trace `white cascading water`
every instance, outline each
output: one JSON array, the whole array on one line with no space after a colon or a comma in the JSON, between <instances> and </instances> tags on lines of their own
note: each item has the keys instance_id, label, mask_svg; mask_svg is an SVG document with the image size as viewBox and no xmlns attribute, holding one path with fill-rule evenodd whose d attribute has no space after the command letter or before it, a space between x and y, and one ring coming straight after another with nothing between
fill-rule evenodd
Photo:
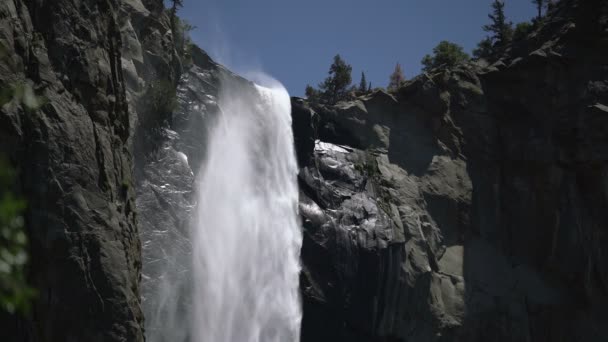
<instances>
[{"instance_id":1,"label":"white cascading water","mask_svg":"<svg viewBox=\"0 0 608 342\"><path fill-rule=\"evenodd\" d=\"M301 306L298 289L299 257L302 238L297 211L298 194L297 170L291 125L290 99L286 90L279 85L268 88L257 86L253 89L235 86L226 81L220 94L221 112L209 138L207 157L200 172L198 196L198 212L192 232L194 286L193 290L194 312L191 338L193 342L299 342L301 314Z\"/></svg>"}]
</instances>

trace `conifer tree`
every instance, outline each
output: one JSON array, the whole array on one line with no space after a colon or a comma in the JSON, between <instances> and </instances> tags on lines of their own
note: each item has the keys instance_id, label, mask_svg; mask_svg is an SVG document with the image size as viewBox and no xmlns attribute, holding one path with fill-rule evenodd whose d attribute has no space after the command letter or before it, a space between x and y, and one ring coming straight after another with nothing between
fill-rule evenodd
<instances>
[{"instance_id":1,"label":"conifer tree","mask_svg":"<svg viewBox=\"0 0 608 342\"><path fill-rule=\"evenodd\" d=\"M477 46L472 52L474 58L478 59L482 58L484 59L488 59L492 56L493 52L492 40L488 36L481 41L477 44Z\"/></svg>"},{"instance_id":2,"label":"conifer tree","mask_svg":"<svg viewBox=\"0 0 608 342\"><path fill-rule=\"evenodd\" d=\"M319 87L322 92L322 98L326 103L333 104L346 98L347 96L352 79L351 73L353 68L343 60L339 54L334 57L334 63L330 66L329 75L319 86Z\"/></svg>"},{"instance_id":3,"label":"conifer tree","mask_svg":"<svg viewBox=\"0 0 608 342\"><path fill-rule=\"evenodd\" d=\"M536 6L537 10L537 19L539 22L542 18L542 11L545 6L546 8L547 2L546 0L532 0L532 3Z\"/></svg>"},{"instance_id":4,"label":"conifer tree","mask_svg":"<svg viewBox=\"0 0 608 342\"><path fill-rule=\"evenodd\" d=\"M388 85L387 90L393 92L398 90L405 81L406 80L401 66L400 63L397 63L394 70L390 76Z\"/></svg>"},{"instance_id":5,"label":"conifer tree","mask_svg":"<svg viewBox=\"0 0 608 342\"><path fill-rule=\"evenodd\" d=\"M503 0L495 0L492 4L493 12L487 16L491 19L491 24L482 26L484 31L491 33L491 37L494 47L500 50L504 49L512 40L513 30L513 23L507 21L504 9L505 5Z\"/></svg>"},{"instance_id":6,"label":"conifer tree","mask_svg":"<svg viewBox=\"0 0 608 342\"><path fill-rule=\"evenodd\" d=\"M177 12L179 8L183 7L183 0L171 0L172 2L172 6L170 10L170 20L171 30L173 34L174 44L175 49L179 51L179 47L178 45L180 42L180 38L178 37L179 33L178 30L180 29L179 24L179 20L177 16ZM176 56L173 57L176 58Z\"/></svg>"},{"instance_id":7,"label":"conifer tree","mask_svg":"<svg viewBox=\"0 0 608 342\"><path fill-rule=\"evenodd\" d=\"M305 95L308 100L313 101L318 101L319 99L319 91L310 85L307 85L305 89Z\"/></svg>"},{"instance_id":8,"label":"conifer tree","mask_svg":"<svg viewBox=\"0 0 608 342\"><path fill-rule=\"evenodd\" d=\"M172 29L175 30L176 26L177 12L179 8L183 7L183 0L172 0L172 6L170 10L171 18Z\"/></svg>"},{"instance_id":9,"label":"conifer tree","mask_svg":"<svg viewBox=\"0 0 608 342\"><path fill-rule=\"evenodd\" d=\"M366 92L367 90L367 82L366 77L364 72L361 73L361 78L359 88L358 90L361 92Z\"/></svg>"}]
</instances>

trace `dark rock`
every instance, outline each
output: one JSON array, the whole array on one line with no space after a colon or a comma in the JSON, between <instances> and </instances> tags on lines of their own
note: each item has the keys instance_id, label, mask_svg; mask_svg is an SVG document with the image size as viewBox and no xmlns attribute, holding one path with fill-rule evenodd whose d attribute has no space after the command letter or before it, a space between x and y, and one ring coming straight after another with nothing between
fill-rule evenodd
<instances>
[{"instance_id":1,"label":"dark rock","mask_svg":"<svg viewBox=\"0 0 608 342\"><path fill-rule=\"evenodd\" d=\"M143 316L140 308L139 285L141 267L140 242L136 222L131 153L129 149L130 133L132 129L121 62L121 34L117 17L119 2L29 1L10 0L0 2L0 42L7 57L0 60L0 83L3 87L24 87L33 95L4 104L0 112L1 130L0 147L20 169L20 185L28 206L25 218L31 253L30 273L32 286L39 291L30 316L5 325L2 335L9 340L34 341L143 341Z\"/></svg>"},{"instance_id":2,"label":"dark rock","mask_svg":"<svg viewBox=\"0 0 608 342\"><path fill-rule=\"evenodd\" d=\"M607 232L608 182L608 68L608 4L604 1L563 0L553 5L545 22L491 66L481 62L434 70L411 80L395 94L378 91L330 107L292 98L294 136L299 164L300 202L303 230L301 287L303 303L302 341L607 341L608 318L603 310L608 301ZM161 0L110 0L101 2L8 0L0 3L0 42L6 54L0 60L0 85L20 85L29 96L3 104L0 113L0 148L20 169L19 186L28 202L26 223L31 244L31 282L40 291L31 318L11 317L3 334L11 341L144 341L140 293L147 322L148 340L187 340L189 321L167 322L168 313L190 311L188 223L195 204L196 175L205 158L207 132L221 111L217 103L221 80L251 86L212 61L204 51L194 47L191 62L181 61L174 48L170 22ZM166 108L153 118L146 108L146 91L160 82L176 93L176 109ZM172 302L160 303L157 294L165 280L173 283ZM143 240L144 275L140 292L141 254L139 237ZM179 329L162 329L168 324Z\"/></svg>"},{"instance_id":3,"label":"dark rock","mask_svg":"<svg viewBox=\"0 0 608 342\"><path fill-rule=\"evenodd\" d=\"M292 98L292 126L294 133L294 140L298 163L302 167L308 165L312 158L310 158L314 149L316 136L315 136L319 118L317 114L301 99L297 98Z\"/></svg>"},{"instance_id":4,"label":"dark rock","mask_svg":"<svg viewBox=\"0 0 608 342\"><path fill-rule=\"evenodd\" d=\"M602 246L608 245L608 228L606 177L608 170L608 116L605 60L608 7L605 2L560 1L551 11L545 24L491 67L478 64L461 65L416 77L398 91L395 99L385 94L374 94L330 107L312 105L321 122L313 134L295 129L296 140L321 139L300 172L302 197L300 207L304 228L302 291L304 307L302 341L608 341L608 318L601 309L608 301L607 255ZM308 105L299 101L294 107Z\"/></svg>"}]
</instances>

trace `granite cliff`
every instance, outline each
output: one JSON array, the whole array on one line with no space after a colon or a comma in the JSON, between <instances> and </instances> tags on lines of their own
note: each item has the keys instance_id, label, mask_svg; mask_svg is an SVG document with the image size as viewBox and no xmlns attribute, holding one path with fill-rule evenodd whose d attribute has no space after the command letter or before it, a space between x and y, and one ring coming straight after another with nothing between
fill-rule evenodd
<instances>
[{"instance_id":1,"label":"granite cliff","mask_svg":"<svg viewBox=\"0 0 608 342\"><path fill-rule=\"evenodd\" d=\"M304 222L303 268L301 285L304 301L303 341L608 341L607 318L602 308L608 298L607 238L608 172L608 97L606 57L608 53L608 6L602 2L563 1L554 8L544 26L490 65L482 62L435 70L412 79L393 95L379 91L332 106L324 106L293 98L294 132L300 159L301 211Z\"/></svg>"},{"instance_id":2,"label":"granite cliff","mask_svg":"<svg viewBox=\"0 0 608 342\"><path fill-rule=\"evenodd\" d=\"M544 24L493 63L471 63L431 71L412 79L395 93L375 92L328 107L293 97L292 118L300 171L300 207L304 237L301 283L304 311L302 341L607 341L608 247L608 65L608 7L604 1L561 0L549 14ZM205 154L205 138L209 123L218 112L219 82L227 78L248 88L250 84L211 60L203 51L193 46L186 56L176 49L170 19L160 0L68 0L38 1L8 0L0 3L0 42L7 53L0 60L0 85L19 85L29 95L3 104L0 111L0 149L19 170L18 188L28 204L25 220L31 251L30 280L39 293L29 317L1 317L10 341L144 341L185 341L189 323L166 313L189 310L189 247L187 223L194 203L194 181ZM157 294L166 280L180 287L172 302L157 302ZM170 332L163 325L182 326Z\"/></svg>"}]
</instances>

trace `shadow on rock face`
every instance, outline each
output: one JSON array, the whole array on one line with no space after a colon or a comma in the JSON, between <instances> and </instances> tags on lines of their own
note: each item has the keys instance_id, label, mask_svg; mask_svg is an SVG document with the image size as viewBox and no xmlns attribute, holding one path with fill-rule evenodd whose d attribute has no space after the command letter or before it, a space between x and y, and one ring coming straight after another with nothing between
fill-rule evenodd
<instances>
[{"instance_id":1,"label":"shadow on rock face","mask_svg":"<svg viewBox=\"0 0 608 342\"><path fill-rule=\"evenodd\" d=\"M608 8L596 2L561 1L543 29L516 50L522 57L508 57L486 68L472 63L422 75L407 83L394 97L384 93L374 93L330 107L309 105L309 114L318 116L318 125L294 133L309 134L306 147L297 150L308 158L300 173L301 194L300 207L304 227L303 268L301 280L304 309L302 341L447 341L454 342L509 341L606 341L608 320L602 309L608 302L606 255L608 190L606 186L608 142L604 133L608 120L607 75L599 56L605 51L606 31L580 21L595 3L600 18L608 17Z\"/></svg>"}]
</instances>

